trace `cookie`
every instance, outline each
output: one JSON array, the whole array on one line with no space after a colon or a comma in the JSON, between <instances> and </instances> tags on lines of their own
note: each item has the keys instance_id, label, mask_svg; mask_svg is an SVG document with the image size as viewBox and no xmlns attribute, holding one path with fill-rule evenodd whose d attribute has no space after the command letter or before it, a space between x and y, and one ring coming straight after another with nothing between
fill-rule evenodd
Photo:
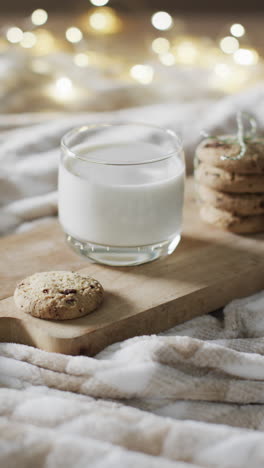
<instances>
[{"instance_id":1,"label":"cookie","mask_svg":"<svg viewBox=\"0 0 264 468\"><path fill-rule=\"evenodd\" d=\"M214 190L204 185L198 184L196 188L199 199L203 202L217 208L236 214L244 216L253 215L264 214L264 193L228 193Z\"/></svg>"},{"instance_id":2,"label":"cookie","mask_svg":"<svg viewBox=\"0 0 264 468\"><path fill-rule=\"evenodd\" d=\"M221 168L229 172L239 173L262 174L264 175L264 138L262 142L255 140L247 142L245 155L239 160L222 160L221 155L236 156L240 153L240 147L238 143L225 143L218 140L217 139L207 138L198 145L196 152L197 158L205 164ZM227 136L226 139L231 138Z\"/></svg>"},{"instance_id":3,"label":"cookie","mask_svg":"<svg viewBox=\"0 0 264 468\"><path fill-rule=\"evenodd\" d=\"M22 311L38 318L53 320L64 320L78 318L94 311L101 303L103 299L103 289L100 283L96 280L92 278L68 271L52 271L48 272L37 273L24 279L18 284L14 294L15 305Z\"/></svg>"},{"instance_id":4,"label":"cookie","mask_svg":"<svg viewBox=\"0 0 264 468\"><path fill-rule=\"evenodd\" d=\"M198 182L211 188L215 190L219 190L224 192L237 193L264 193L264 175L256 174L238 174L233 172L229 172L220 168L216 167L210 166L204 163L198 165L195 171L195 178Z\"/></svg>"},{"instance_id":5,"label":"cookie","mask_svg":"<svg viewBox=\"0 0 264 468\"><path fill-rule=\"evenodd\" d=\"M208 223L225 230L235 233L246 234L264 232L264 215L242 216L235 215L229 212L213 207L213 206L205 204L201 206L200 213L202 220Z\"/></svg>"}]
</instances>

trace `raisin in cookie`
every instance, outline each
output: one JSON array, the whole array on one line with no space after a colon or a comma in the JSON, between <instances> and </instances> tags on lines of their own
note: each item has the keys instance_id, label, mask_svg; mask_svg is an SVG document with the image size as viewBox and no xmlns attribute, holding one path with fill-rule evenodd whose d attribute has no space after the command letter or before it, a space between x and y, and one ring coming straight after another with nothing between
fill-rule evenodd
<instances>
[{"instance_id":1,"label":"raisin in cookie","mask_svg":"<svg viewBox=\"0 0 264 468\"><path fill-rule=\"evenodd\" d=\"M245 154L242 159L234 160L222 160L220 157L224 155L233 157L238 155L240 151L240 147L239 144L235 142L231 143L227 143L215 138L207 138L200 143L196 151L196 157L205 164L221 168L229 172L239 173L244 174L244 173L257 174L264 174L264 138L263 142L255 140L247 141ZM226 139L231 138L227 136Z\"/></svg>"},{"instance_id":2,"label":"raisin in cookie","mask_svg":"<svg viewBox=\"0 0 264 468\"><path fill-rule=\"evenodd\" d=\"M68 271L52 271L48 272L37 273L24 279L18 284L14 294L14 299L17 307L22 311L38 318L53 320L64 320L78 318L94 311L101 303L103 299L103 289L100 283L96 280L90 277L86 277L79 274Z\"/></svg>"}]
</instances>

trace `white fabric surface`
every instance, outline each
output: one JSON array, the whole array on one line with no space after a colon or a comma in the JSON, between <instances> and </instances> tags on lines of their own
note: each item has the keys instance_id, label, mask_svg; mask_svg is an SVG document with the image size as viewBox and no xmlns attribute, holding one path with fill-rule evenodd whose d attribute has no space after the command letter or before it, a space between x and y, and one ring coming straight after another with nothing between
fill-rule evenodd
<instances>
[{"instance_id":1,"label":"white fabric surface","mask_svg":"<svg viewBox=\"0 0 264 468\"><path fill-rule=\"evenodd\" d=\"M197 318L178 326L159 336L138 337L110 346L94 358L79 356L74 357L49 353L25 346L9 343L0 343L0 466L10 468L23 467L54 468L61 467L122 468L126 467L229 468L262 468L264 464L264 345L263 333L264 291L246 300L236 300L224 309L224 320L209 315Z\"/></svg>"},{"instance_id":2,"label":"white fabric surface","mask_svg":"<svg viewBox=\"0 0 264 468\"><path fill-rule=\"evenodd\" d=\"M4 234L15 229L24 229L29 227L35 219L56 215L56 197L57 173L60 139L70 128L93 122L129 120L134 121L143 121L160 125L171 128L180 134L183 140L185 149L188 169L192 167L193 152L195 147L201 139L200 132L205 129L212 134L230 131L230 125L235 131L234 120L234 115L239 110L247 111L253 114L258 121L260 135L264 130L264 85L260 85L243 93L221 98L201 96L200 90L195 94L192 89L192 100L186 100L186 94L179 92L177 98L151 105L141 106L108 112L98 112L78 114L42 114L0 115L0 233Z\"/></svg>"}]
</instances>

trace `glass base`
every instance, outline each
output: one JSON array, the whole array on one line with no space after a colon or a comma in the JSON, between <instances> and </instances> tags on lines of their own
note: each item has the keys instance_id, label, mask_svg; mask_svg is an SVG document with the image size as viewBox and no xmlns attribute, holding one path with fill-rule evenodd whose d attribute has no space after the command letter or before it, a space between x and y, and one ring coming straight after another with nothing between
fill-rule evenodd
<instances>
[{"instance_id":1,"label":"glass base","mask_svg":"<svg viewBox=\"0 0 264 468\"><path fill-rule=\"evenodd\" d=\"M88 242L80 241L68 234L66 234L66 240L73 249L76 252L94 262L111 266L129 266L138 265L156 260L161 257L169 255L173 252L179 243L181 238L180 233L169 240L154 244L137 247L117 247L101 245Z\"/></svg>"}]
</instances>

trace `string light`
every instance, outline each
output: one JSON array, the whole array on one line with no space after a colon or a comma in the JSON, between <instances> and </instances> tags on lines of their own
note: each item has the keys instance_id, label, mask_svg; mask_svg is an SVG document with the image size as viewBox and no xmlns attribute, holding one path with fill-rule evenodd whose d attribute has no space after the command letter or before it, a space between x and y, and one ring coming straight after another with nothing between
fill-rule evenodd
<instances>
[{"instance_id":1,"label":"string light","mask_svg":"<svg viewBox=\"0 0 264 468\"><path fill-rule=\"evenodd\" d=\"M137 64L133 66L132 66L130 70L130 74L132 78L133 78L140 83L146 85L152 82L154 73L152 67L148 65Z\"/></svg>"},{"instance_id":2,"label":"string light","mask_svg":"<svg viewBox=\"0 0 264 468\"><path fill-rule=\"evenodd\" d=\"M152 50L156 53L158 54L165 53L169 50L170 46L170 44L169 40L163 37L158 37L152 41Z\"/></svg>"},{"instance_id":3,"label":"string light","mask_svg":"<svg viewBox=\"0 0 264 468\"><path fill-rule=\"evenodd\" d=\"M245 33L245 29L243 25L238 23L235 23L230 27L230 31L233 36L238 37L238 38L243 36Z\"/></svg>"},{"instance_id":4,"label":"string light","mask_svg":"<svg viewBox=\"0 0 264 468\"><path fill-rule=\"evenodd\" d=\"M237 64L246 66L255 65L258 61L258 54L255 50L251 49L246 49L240 48L235 52L233 56L234 60Z\"/></svg>"},{"instance_id":5,"label":"string light","mask_svg":"<svg viewBox=\"0 0 264 468\"><path fill-rule=\"evenodd\" d=\"M166 30L170 29L173 23L173 21L171 15L168 13L163 11L159 11L152 15L151 22L154 27L159 30Z\"/></svg>"},{"instance_id":6,"label":"string light","mask_svg":"<svg viewBox=\"0 0 264 468\"><path fill-rule=\"evenodd\" d=\"M114 10L108 7L103 7L95 10L91 12L88 18L88 24L92 30L102 34L112 34L118 32L121 28L121 22Z\"/></svg>"},{"instance_id":7,"label":"string light","mask_svg":"<svg viewBox=\"0 0 264 468\"><path fill-rule=\"evenodd\" d=\"M159 56L161 63L167 66L171 66L175 64L175 56L171 53L167 52L169 53L162 54Z\"/></svg>"},{"instance_id":8,"label":"string light","mask_svg":"<svg viewBox=\"0 0 264 468\"><path fill-rule=\"evenodd\" d=\"M74 26L66 28L64 41L58 33L53 35L48 29L42 29L41 25L46 23L49 14L43 9L34 10L31 16L32 23L35 27L28 28L33 30L24 32L17 26L10 27L0 39L0 49L5 51L9 46L7 41L12 44L19 44L30 52L22 55L28 61L26 65L30 71L43 75L47 75L44 80L51 80L55 73L64 73L64 62L58 63L51 58L42 56L53 54L57 50L72 53L70 65L82 68L89 67L106 75L120 79L128 79L128 75L137 82L143 85L150 85L154 78L154 70L152 66L143 62L132 66L128 63L129 57L120 57L120 50L113 54L94 49L88 51L83 48L75 51L66 44L66 40L71 43L79 43L83 38L85 30L94 35L104 35L116 33L122 29L122 20L115 10L106 6L110 0L89 0L95 8L91 8L82 18L78 27ZM195 64L207 68L209 72L209 85L227 92L236 91L244 87L254 79L254 67L260 59L256 50L249 48L241 48L238 38L244 36L246 32L245 27L239 23L229 25L230 34L221 39L219 44L208 38L199 38L183 34L183 29L178 27L177 22L165 11L157 11L150 18L153 27L161 32L171 29L173 25L177 33L167 38L166 33L156 32L157 37L150 43L151 50L158 55L157 59L165 66L172 66L176 63L187 65ZM76 85L66 76L59 76L52 83L43 87L54 101L69 102L68 106L73 106L78 99L89 91ZM233 56L226 58L223 53ZM263 61L261 63L264 71Z\"/></svg>"},{"instance_id":9,"label":"string light","mask_svg":"<svg viewBox=\"0 0 264 468\"><path fill-rule=\"evenodd\" d=\"M46 10L42 9L37 9L32 13L31 18L31 20L33 24L38 26L46 23L48 19L48 14Z\"/></svg>"},{"instance_id":10,"label":"string light","mask_svg":"<svg viewBox=\"0 0 264 468\"><path fill-rule=\"evenodd\" d=\"M79 28L75 27L71 27L67 29L65 35L67 40L72 43L77 43L81 41L83 37L82 31Z\"/></svg>"},{"instance_id":11,"label":"string light","mask_svg":"<svg viewBox=\"0 0 264 468\"><path fill-rule=\"evenodd\" d=\"M49 87L49 94L57 100L59 101L63 100L63 101L72 99L74 95L74 90L72 81L67 77L61 77L56 80L54 84Z\"/></svg>"},{"instance_id":12,"label":"string light","mask_svg":"<svg viewBox=\"0 0 264 468\"><path fill-rule=\"evenodd\" d=\"M7 30L6 35L7 40L11 43L18 43L22 40L23 36L23 32L20 28L16 27L12 27Z\"/></svg>"},{"instance_id":13,"label":"string light","mask_svg":"<svg viewBox=\"0 0 264 468\"><path fill-rule=\"evenodd\" d=\"M21 42L20 40L20 45L24 48L31 48L35 45L37 40L35 34L31 32L24 32L23 35Z\"/></svg>"},{"instance_id":14,"label":"string light","mask_svg":"<svg viewBox=\"0 0 264 468\"><path fill-rule=\"evenodd\" d=\"M238 40L234 37L230 36L227 36L220 40L220 47L224 53L228 54L232 54L233 53L239 48L239 44Z\"/></svg>"},{"instance_id":15,"label":"string light","mask_svg":"<svg viewBox=\"0 0 264 468\"><path fill-rule=\"evenodd\" d=\"M89 65L89 57L84 53L79 53L75 55L73 60L76 65L80 67L85 67Z\"/></svg>"},{"instance_id":16,"label":"string light","mask_svg":"<svg viewBox=\"0 0 264 468\"><path fill-rule=\"evenodd\" d=\"M62 78L57 79L56 84L56 88L59 90L57 91L66 92L72 89L72 82L69 78L65 77L60 77Z\"/></svg>"},{"instance_id":17,"label":"string light","mask_svg":"<svg viewBox=\"0 0 264 468\"><path fill-rule=\"evenodd\" d=\"M95 6L104 6L110 1L108 0L90 0L90 3Z\"/></svg>"}]
</instances>

